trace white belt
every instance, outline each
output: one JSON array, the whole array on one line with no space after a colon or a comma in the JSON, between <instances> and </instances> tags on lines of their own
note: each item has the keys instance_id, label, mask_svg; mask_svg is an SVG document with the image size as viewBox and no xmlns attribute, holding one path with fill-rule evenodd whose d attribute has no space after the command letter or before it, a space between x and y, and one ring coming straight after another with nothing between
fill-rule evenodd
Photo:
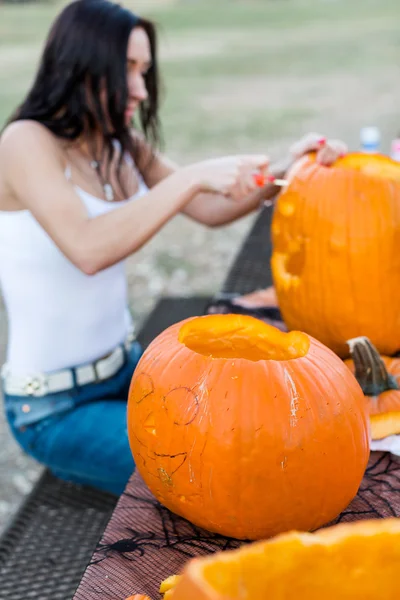
<instances>
[{"instance_id":1,"label":"white belt","mask_svg":"<svg viewBox=\"0 0 400 600\"><path fill-rule=\"evenodd\" d=\"M125 361L125 350L129 350L132 344L133 339L133 335L130 335L124 344L119 346L107 356L92 363L80 366L73 369L67 369L49 374L38 373L34 375L24 376L12 374L6 363L2 369L2 374L4 391L8 395L41 397L50 394L69 390L75 387L74 374L76 379L76 384L80 386L91 383L103 381L115 375L123 365Z\"/></svg>"}]
</instances>

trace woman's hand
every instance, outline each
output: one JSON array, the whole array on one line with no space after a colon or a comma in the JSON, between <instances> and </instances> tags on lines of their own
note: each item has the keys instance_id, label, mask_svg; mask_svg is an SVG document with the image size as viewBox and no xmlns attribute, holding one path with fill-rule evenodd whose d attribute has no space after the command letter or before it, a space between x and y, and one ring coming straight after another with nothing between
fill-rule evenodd
<instances>
[{"instance_id":1,"label":"woman's hand","mask_svg":"<svg viewBox=\"0 0 400 600\"><path fill-rule=\"evenodd\" d=\"M316 160L321 164L327 166L332 164L339 158L343 156L348 153L348 148L345 143L340 140L328 140L317 152Z\"/></svg>"},{"instance_id":2,"label":"woman's hand","mask_svg":"<svg viewBox=\"0 0 400 600\"><path fill-rule=\"evenodd\" d=\"M309 133L291 146L289 150L292 160L297 160L307 153L315 151L317 154L316 158L319 163L327 166L331 164L341 156L347 153L348 149L345 143L340 140L328 140L320 134L314 133Z\"/></svg>"},{"instance_id":3,"label":"woman's hand","mask_svg":"<svg viewBox=\"0 0 400 600\"><path fill-rule=\"evenodd\" d=\"M198 192L209 192L223 195L235 201L240 201L259 189L253 173L267 173L269 162L267 155L238 155L206 160L186 167L181 170L191 183L197 187Z\"/></svg>"}]
</instances>

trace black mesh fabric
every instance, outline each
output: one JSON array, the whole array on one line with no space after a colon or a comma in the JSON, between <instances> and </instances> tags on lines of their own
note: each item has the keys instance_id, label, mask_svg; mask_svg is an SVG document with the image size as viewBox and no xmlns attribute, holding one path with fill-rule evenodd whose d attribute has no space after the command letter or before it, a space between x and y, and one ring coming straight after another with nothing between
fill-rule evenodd
<instances>
[{"instance_id":1,"label":"black mesh fabric","mask_svg":"<svg viewBox=\"0 0 400 600\"><path fill-rule=\"evenodd\" d=\"M71 600L86 567L117 502L117 497L90 488L62 482L45 471L0 541L0 600L25 600L29 599L54 600Z\"/></svg>"},{"instance_id":2,"label":"black mesh fabric","mask_svg":"<svg viewBox=\"0 0 400 600\"><path fill-rule=\"evenodd\" d=\"M111 520L76 593L74 600L123 600L134 594L147 594L153 600L160 600L159 585L168 576L179 573L186 561L193 557L204 555L220 550L234 549L243 543L202 530L174 514L159 504L149 491L139 474L134 473L114 512ZM400 517L400 460L383 453L373 452L357 496L333 523L385 517Z\"/></svg>"},{"instance_id":3,"label":"black mesh fabric","mask_svg":"<svg viewBox=\"0 0 400 600\"><path fill-rule=\"evenodd\" d=\"M164 297L159 300L154 309L146 319L141 330L138 334L137 338L144 348L148 346L151 341L165 329L169 326L188 317L200 315L204 314L206 307L210 301L210 298L205 296L192 296L188 297Z\"/></svg>"},{"instance_id":4,"label":"black mesh fabric","mask_svg":"<svg viewBox=\"0 0 400 600\"><path fill-rule=\"evenodd\" d=\"M265 288L272 285L272 278L270 266L270 259L272 251L270 232L273 210L272 206L266 206L260 212L256 219L248 235L238 253L228 273L222 288L222 293L233 294L246 294L260 288Z\"/></svg>"}]
</instances>

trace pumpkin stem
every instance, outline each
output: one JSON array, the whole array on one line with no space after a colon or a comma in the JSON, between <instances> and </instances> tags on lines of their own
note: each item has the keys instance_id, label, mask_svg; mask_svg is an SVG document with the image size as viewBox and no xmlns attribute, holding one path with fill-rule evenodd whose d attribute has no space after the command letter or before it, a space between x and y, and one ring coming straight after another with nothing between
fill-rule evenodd
<instances>
[{"instance_id":1,"label":"pumpkin stem","mask_svg":"<svg viewBox=\"0 0 400 600\"><path fill-rule=\"evenodd\" d=\"M385 391L392 389L398 390L400 389L395 378L389 374L384 363L375 347L367 337L362 336L347 340L350 349L350 353L354 363L355 372L355 376L363 391L366 396L378 396Z\"/></svg>"}]
</instances>

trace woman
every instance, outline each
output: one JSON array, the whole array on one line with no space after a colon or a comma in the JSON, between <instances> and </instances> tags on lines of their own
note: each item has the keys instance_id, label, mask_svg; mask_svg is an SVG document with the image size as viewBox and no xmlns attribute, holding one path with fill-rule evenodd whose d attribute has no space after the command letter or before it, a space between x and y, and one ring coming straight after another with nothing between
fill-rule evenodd
<instances>
[{"instance_id":1,"label":"woman","mask_svg":"<svg viewBox=\"0 0 400 600\"><path fill-rule=\"evenodd\" d=\"M158 109L158 72L155 29L151 23L106 0L80 0L65 7L50 31L33 87L2 134L0 142L0 280L9 322L7 361L2 373L6 412L11 431L22 448L62 479L87 484L120 495L134 467L126 435L126 399L131 376L143 350L132 337L123 260L147 242L178 211L207 226L223 225L256 209L262 197L275 193L272 184L258 191L253 172L267 172L268 157L256 155L225 157L177 168L155 150L159 136ZM318 146L318 136L312 136L300 143L293 153L297 156ZM137 114L141 133L132 124Z\"/></svg>"}]
</instances>

